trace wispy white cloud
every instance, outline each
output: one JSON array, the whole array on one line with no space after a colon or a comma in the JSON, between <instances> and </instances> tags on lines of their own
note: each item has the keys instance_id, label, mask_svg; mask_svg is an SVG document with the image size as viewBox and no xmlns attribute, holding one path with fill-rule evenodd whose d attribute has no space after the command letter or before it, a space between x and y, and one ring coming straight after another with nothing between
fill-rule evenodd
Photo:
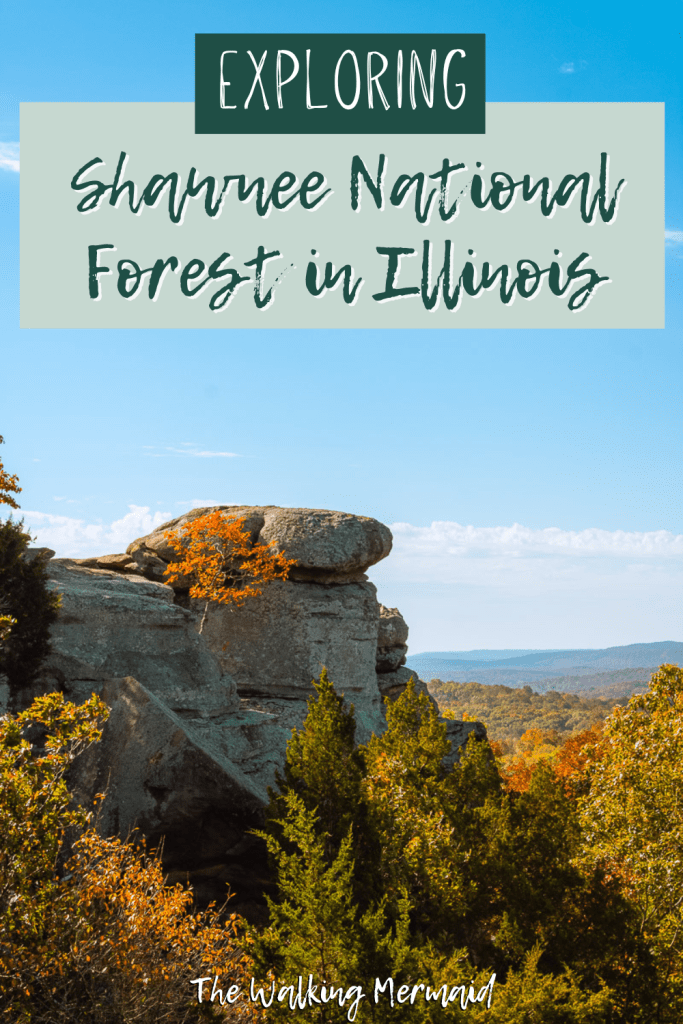
<instances>
[{"instance_id":1,"label":"wispy white cloud","mask_svg":"<svg viewBox=\"0 0 683 1024\"><path fill-rule=\"evenodd\" d=\"M559 71L562 74L573 74L575 71L575 62L565 62L560 66Z\"/></svg>"},{"instance_id":2,"label":"wispy white cloud","mask_svg":"<svg viewBox=\"0 0 683 1024\"><path fill-rule=\"evenodd\" d=\"M236 453L204 450L186 449L181 449L169 448L168 451L182 455L203 458L238 458L242 457Z\"/></svg>"},{"instance_id":3,"label":"wispy white cloud","mask_svg":"<svg viewBox=\"0 0 683 1024\"><path fill-rule=\"evenodd\" d=\"M567 556L656 557L683 556L683 534L675 534L665 530L642 532L616 530L612 531L595 528L573 531L553 527L534 529L515 523L509 526L486 527L464 526L455 522L433 522L429 527L417 527L407 523L394 523L391 528L394 536L394 552L409 560L451 562L455 559L489 557L517 559L527 557Z\"/></svg>"},{"instance_id":4,"label":"wispy white cloud","mask_svg":"<svg viewBox=\"0 0 683 1024\"><path fill-rule=\"evenodd\" d=\"M20 516L31 533L36 545L52 548L59 557L88 557L123 552L131 541L148 533L173 517L173 513L163 511L151 512L148 506L129 505L130 512L109 524L89 523L82 519L31 511L21 511Z\"/></svg>"},{"instance_id":5,"label":"wispy white cloud","mask_svg":"<svg viewBox=\"0 0 683 1024\"><path fill-rule=\"evenodd\" d=\"M519 524L491 527L464 526L454 522L436 522L421 528L408 523L391 524L394 541L391 556L368 571L383 604L400 608L410 626L410 651L519 647L599 647L667 639L681 639L681 603L679 595L683 590L683 535L664 530L653 531L533 529Z\"/></svg>"},{"instance_id":6,"label":"wispy white cloud","mask_svg":"<svg viewBox=\"0 0 683 1024\"><path fill-rule=\"evenodd\" d=\"M205 508L222 505L240 504L212 499L196 499L175 501L175 505L184 510L188 511L197 508Z\"/></svg>"},{"instance_id":7,"label":"wispy white cloud","mask_svg":"<svg viewBox=\"0 0 683 1024\"><path fill-rule=\"evenodd\" d=\"M683 243L683 231L671 230L666 229L665 232L665 245L670 246L674 246Z\"/></svg>"},{"instance_id":8,"label":"wispy white cloud","mask_svg":"<svg viewBox=\"0 0 683 1024\"><path fill-rule=\"evenodd\" d=\"M155 451L153 446L142 446L147 449L146 453L152 457L168 457L179 456L205 458L238 458L242 457L238 453L206 450L192 443L185 442L181 442L181 447L166 446L159 451Z\"/></svg>"},{"instance_id":9,"label":"wispy white cloud","mask_svg":"<svg viewBox=\"0 0 683 1024\"><path fill-rule=\"evenodd\" d=\"M0 142L0 168L18 173L20 169L19 154L19 142Z\"/></svg>"}]
</instances>

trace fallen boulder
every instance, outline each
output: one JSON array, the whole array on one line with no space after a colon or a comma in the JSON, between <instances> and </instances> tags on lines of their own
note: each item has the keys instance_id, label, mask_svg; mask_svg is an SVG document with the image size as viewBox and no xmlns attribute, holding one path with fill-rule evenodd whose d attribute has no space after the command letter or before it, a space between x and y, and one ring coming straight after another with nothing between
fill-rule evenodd
<instances>
[{"instance_id":1,"label":"fallen boulder","mask_svg":"<svg viewBox=\"0 0 683 1024\"><path fill-rule=\"evenodd\" d=\"M263 824L263 808L267 798L265 788L252 781L219 747L193 728L192 721L178 717L158 696L131 677L109 680L102 686L102 698L112 708L99 742L91 745L72 763L68 778L69 788L78 802L88 806L98 792L106 794L98 809L97 826L102 834L126 839L135 828L144 834L152 847L163 841L163 864L166 871L178 873L192 881L199 898L214 898L217 881L222 899L225 895L225 883L239 889L242 901L259 894L260 881L254 874L253 856L262 857L258 841L248 833Z\"/></svg>"},{"instance_id":2,"label":"fallen boulder","mask_svg":"<svg viewBox=\"0 0 683 1024\"><path fill-rule=\"evenodd\" d=\"M451 748L449 753L444 759L443 763L449 768L459 761L471 734L473 734L478 741L487 742L487 735L486 728L482 722L463 721L444 719L447 737L450 742Z\"/></svg>"}]
</instances>

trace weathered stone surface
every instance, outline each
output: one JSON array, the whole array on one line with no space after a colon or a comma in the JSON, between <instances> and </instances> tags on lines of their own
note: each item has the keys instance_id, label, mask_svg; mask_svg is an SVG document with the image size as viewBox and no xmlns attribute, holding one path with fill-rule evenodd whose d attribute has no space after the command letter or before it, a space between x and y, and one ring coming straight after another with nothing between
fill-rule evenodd
<instances>
[{"instance_id":1,"label":"weathered stone surface","mask_svg":"<svg viewBox=\"0 0 683 1024\"><path fill-rule=\"evenodd\" d=\"M215 751L219 757L226 758L236 765L253 784L265 805L267 801L267 790L276 784L276 771L282 769L284 763L287 743L291 737L292 729L300 727L307 714L307 705L306 701L250 698L242 698L238 710L217 720L192 718L183 713L182 718L207 747Z\"/></svg>"},{"instance_id":2,"label":"weathered stone surface","mask_svg":"<svg viewBox=\"0 0 683 1024\"><path fill-rule=\"evenodd\" d=\"M378 646L389 648L407 644L409 631L408 626L400 612L397 608L390 608L380 605L380 615L378 637Z\"/></svg>"},{"instance_id":3,"label":"weathered stone surface","mask_svg":"<svg viewBox=\"0 0 683 1024\"><path fill-rule=\"evenodd\" d=\"M395 608L390 608L380 605L380 612L377 649L376 671L379 673L394 672L405 663L407 652L408 627L400 612Z\"/></svg>"},{"instance_id":4,"label":"weathered stone surface","mask_svg":"<svg viewBox=\"0 0 683 1024\"><path fill-rule=\"evenodd\" d=\"M81 559L72 559L73 563L86 568L101 569L107 569L119 572L129 572L138 573L138 567L136 562L132 561L130 556L125 553L121 553Z\"/></svg>"},{"instance_id":5,"label":"weathered stone surface","mask_svg":"<svg viewBox=\"0 0 683 1024\"><path fill-rule=\"evenodd\" d=\"M391 549L392 537L388 528L372 518L356 516L345 513L325 510L283 509L264 511L265 523L259 538L265 544L273 543L274 549L296 559L299 568L312 571L319 570L329 573L343 573L362 572L388 555Z\"/></svg>"},{"instance_id":6,"label":"weathered stone surface","mask_svg":"<svg viewBox=\"0 0 683 1024\"><path fill-rule=\"evenodd\" d=\"M250 779L228 755L233 735L238 757L249 744L249 727L236 720L221 750L193 727L193 721L177 716L155 694L131 677L106 681L101 696L112 709L100 742L91 746L77 758L69 772L69 787L78 801L88 805L98 791L107 793L99 808L98 829L105 835L117 835L125 839L133 828L139 828L154 845L164 837L163 859L166 870L179 872L194 882L199 895L211 899L216 880L239 887L242 899L249 899L250 887L260 888L253 869L256 840L246 833L262 824L266 789Z\"/></svg>"},{"instance_id":7,"label":"weathered stone surface","mask_svg":"<svg viewBox=\"0 0 683 1024\"><path fill-rule=\"evenodd\" d=\"M90 569L66 559L54 559L47 564L50 587L62 595L62 603L58 618L52 629L53 652L44 665L44 679L53 678L70 699L83 700L107 678L131 674L163 699L171 709L191 711L208 716L227 713L240 705L234 681L222 671L216 659L196 632L196 623L193 613L174 604L174 593L169 587L137 577L100 569Z\"/></svg>"},{"instance_id":8,"label":"weathered stone surface","mask_svg":"<svg viewBox=\"0 0 683 1024\"><path fill-rule=\"evenodd\" d=\"M47 560L51 559L55 554L55 551L47 547L37 547L33 548L27 548L23 554L23 558L27 561L33 561L40 558Z\"/></svg>"},{"instance_id":9,"label":"weathered stone surface","mask_svg":"<svg viewBox=\"0 0 683 1024\"><path fill-rule=\"evenodd\" d=\"M125 568L131 561L130 557L125 553L118 553L98 557L97 561L99 568L105 569L120 570Z\"/></svg>"},{"instance_id":10,"label":"weathered stone surface","mask_svg":"<svg viewBox=\"0 0 683 1024\"><path fill-rule=\"evenodd\" d=\"M294 509L271 506L217 506L229 520L243 517L251 532L253 543L273 544L273 550L298 561L291 578L328 582L337 577L356 577L390 553L392 540L390 530L375 519L329 510ZM161 578L166 564L174 559L173 551L164 535L169 532L179 533L185 524L215 509L205 508L195 510L165 524L150 534L135 540L127 549L128 554L136 561L144 575L150 578Z\"/></svg>"},{"instance_id":11,"label":"weathered stone surface","mask_svg":"<svg viewBox=\"0 0 683 1024\"><path fill-rule=\"evenodd\" d=\"M240 695L305 700L313 694L311 682L326 666L330 677L356 706L367 705L368 721L374 720L379 729L381 712L375 672L378 614L375 586L369 582L338 585L277 581L268 586L260 596L249 601L241 609L212 603L205 623L203 635L225 671L235 679ZM198 612L203 609L203 602L191 602Z\"/></svg>"},{"instance_id":12,"label":"weathered stone surface","mask_svg":"<svg viewBox=\"0 0 683 1024\"><path fill-rule=\"evenodd\" d=\"M158 556L153 552L141 547L135 550L131 555L131 559L137 566L138 572L147 579L158 581L162 581L169 563Z\"/></svg>"}]
</instances>

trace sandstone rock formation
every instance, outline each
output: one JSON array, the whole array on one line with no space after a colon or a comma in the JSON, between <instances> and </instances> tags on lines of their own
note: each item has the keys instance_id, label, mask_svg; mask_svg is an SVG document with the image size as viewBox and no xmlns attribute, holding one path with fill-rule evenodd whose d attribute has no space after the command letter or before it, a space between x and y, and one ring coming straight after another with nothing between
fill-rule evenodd
<instances>
[{"instance_id":1,"label":"sandstone rock formation","mask_svg":"<svg viewBox=\"0 0 683 1024\"><path fill-rule=\"evenodd\" d=\"M334 511L243 506L221 507L228 519L244 518L254 543L272 544L275 550L297 560L288 580L272 583L262 595L239 608L216 604L211 606L202 634L224 670L234 678L240 696L305 700L311 695L311 678L318 677L323 666L356 709L359 739L365 741L372 732L383 729L383 711L376 673L380 611L374 585L368 581L364 570L390 553L392 540L389 529L375 520ZM160 579L175 555L165 534L179 534L185 524L210 510L199 508L134 541L127 550L146 577ZM398 613L391 619L395 635L401 621L407 638L407 627ZM189 607L199 611L204 602L188 601ZM385 638L388 646L395 640L390 628ZM184 588L181 582L173 585L181 595Z\"/></svg>"},{"instance_id":2,"label":"sandstone rock formation","mask_svg":"<svg viewBox=\"0 0 683 1024\"><path fill-rule=\"evenodd\" d=\"M210 510L197 509L134 541L125 553L82 559L53 559L47 563L50 585L62 594L62 607L53 631L53 651L36 686L41 690L59 689L77 703L97 691L113 709L101 743L87 751L74 770L73 783L84 800L108 786L100 827L124 835L135 824L154 840L165 835L164 861L173 878L186 871L207 898L218 895L216 888L227 881L248 895L253 843L246 833L257 824L293 728L302 726L314 679L325 665L336 686L355 707L359 742L385 728L383 697L398 698L413 673L404 666L409 630L399 611L381 606L364 570L390 553L391 532L375 519L322 510L221 506L228 518L245 518L254 544L270 544L297 562L287 580L275 582L241 608L211 604L202 635L197 632L204 603L189 599L189 580L166 586L163 573L175 556L165 534ZM472 729L482 739L486 731L477 723L448 723L453 760ZM28 705L35 693L15 695L15 708Z\"/></svg>"}]
</instances>

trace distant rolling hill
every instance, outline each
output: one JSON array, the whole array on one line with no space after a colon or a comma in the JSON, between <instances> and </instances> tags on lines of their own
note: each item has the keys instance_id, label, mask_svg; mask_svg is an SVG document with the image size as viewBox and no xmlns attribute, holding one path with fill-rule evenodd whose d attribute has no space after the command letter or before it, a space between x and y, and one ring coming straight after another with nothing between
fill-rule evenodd
<instances>
[{"instance_id":1,"label":"distant rolling hill","mask_svg":"<svg viewBox=\"0 0 683 1024\"><path fill-rule=\"evenodd\" d=\"M522 686L529 684L539 692L555 689L571 692L628 688L627 683L646 683L651 672L663 663L683 664L683 642L665 641L657 643L637 644L604 649L488 650L445 652L428 652L407 657L407 667L414 669L423 680L435 678L459 682L472 681L491 685Z\"/></svg>"}]
</instances>

